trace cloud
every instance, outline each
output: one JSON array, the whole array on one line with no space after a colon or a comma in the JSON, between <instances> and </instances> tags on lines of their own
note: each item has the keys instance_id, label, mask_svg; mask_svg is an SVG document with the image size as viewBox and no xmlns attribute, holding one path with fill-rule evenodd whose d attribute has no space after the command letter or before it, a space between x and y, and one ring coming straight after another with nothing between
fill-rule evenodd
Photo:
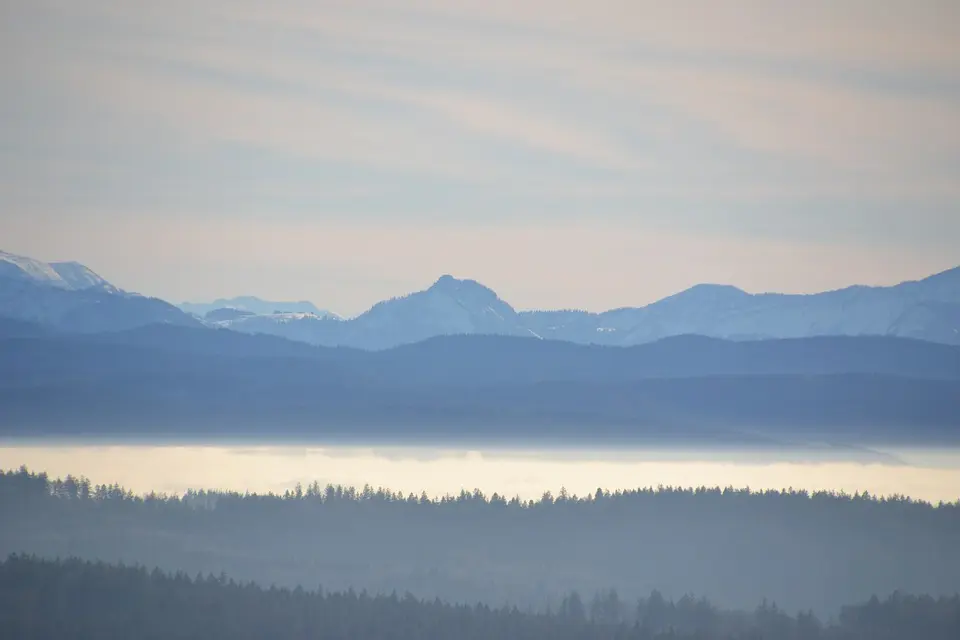
<instances>
[{"instance_id":1,"label":"cloud","mask_svg":"<svg viewBox=\"0 0 960 640\"><path fill-rule=\"evenodd\" d=\"M943 166L960 152L960 129L952 125L960 118L960 53L942 23L957 11L951 3L927 2L908 10L893 2L889 11L868 11L855 3L831 10L823 3L783 6L772 12L766 3L746 3L736 12L705 3L681 3L672 11L657 3L530 3L519 11L498 3L418 3L421 13L398 12L396 3L387 2L379 19L336 2L326 11L314 11L305 4L231 6L224 19L276 30L275 42L285 33L296 43L322 38L323 46L271 46L268 55L239 41L221 38L193 60L214 69L226 69L305 87L319 85L341 94L415 106L468 130L607 168L638 173L656 162L658 148L623 142L625 130L666 145L673 139L700 140L713 135L731 149L795 159L800 171L811 165L835 172L858 193L871 180L926 194L941 192L954 197L952 171ZM907 60L911 69L946 73L956 92L933 96L857 85L858 72L900 70ZM488 80L490 73L516 78L515 91L450 88L449 73L461 68L466 84ZM852 72L839 76L791 72L791 67L756 64L758 60L852 65ZM416 81L402 84L402 61L421 66ZM338 51L372 57L381 64L363 64ZM577 118L561 115L585 104ZM615 111L605 107L604 100L625 106ZM352 123L352 127L377 127L377 122Z\"/></svg>"},{"instance_id":2,"label":"cloud","mask_svg":"<svg viewBox=\"0 0 960 640\"><path fill-rule=\"evenodd\" d=\"M552 282L546 264L570 283L579 276L560 257L583 255L590 274L605 274L612 291L595 295L599 303L632 291L616 274L634 268L685 273L717 242L725 272L747 285L754 276L734 268L734 259L788 282L826 283L831 276L811 272L810 260L852 273L893 273L877 259L902 244L905 268L920 276L934 262L944 267L956 239L960 185L960 53L952 26L960 22L960 4L948 0L775 3L753 0L730 3L639 0L530 0L526 2L441 0L284 2L227 1L7 0L0 10L0 206L4 211L4 236L41 251L92 243L119 260L164 262L165 250L214 272L211 249L222 236L239 248L221 259L264 266L273 260L297 281L283 253L254 241L290 244L292 255L341 260L368 300L378 281L406 286L457 266L479 277L502 245L510 253L502 267L487 267L494 280L512 271L529 272L528 294ZM86 232L67 233L66 219L92 230L128 229L130 246L123 255ZM621 236L670 267L658 268L586 245L620 247ZM383 261L343 253L350 246L377 247ZM173 290L190 289L191 282L166 283L142 270L143 281ZM644 296L681 284L680 278L641 286ZM782 270L760 267L761 258L791 257ZM164 234L162 218L186 238ZM484 252L470 244L469 237L484 239ZM160 233L169 242L144 247ZM322 259L309 268L334 270Z\"/></svg>"},{"instance_id":3,"label":"cloud","mask_svg":"<svg viewBox=\"0 0 960 640\"><path fill-rule=\"evenodd\" d=\"M682 0L670 3L646 0L532 0L521 4L500 0L479 3L468 0L416 0L413 4L426 13L439 13L464 21L486 20L560 34L588 34L598 39L637 43L677 52L763 57L781 60L804 60L836 65L872 66L892 69L933 70L954 73L960 71L954 26L960 19L960 7L950 0L921 0L916 2L859 0L837 3L830 0L813 0L801 3L748 0L720 3L703 0ZM381 6L396 5L387 0Z\"/></svg>"},{"instance_id":4,"label":"cloud","mask_svg":"<svg viewBox=\"0 0 960 640\"><path fill-rule=\"evenodd\" d=\"M378 300L425 288L444 272L480 280L519 308L586 308L596 310L644 304L704 281L735 284L750 291L813 292L857 283L886 285L924 276L956 265L956 254L952 246L920 249L897 248L897 260L890 260L890 251L879 251L848 241L766 239L762 242L732 234L652 228L641 224L599 224L589 220L548 225L536 224L448 226L402 222L361 225L325 222L285 222L274 220L214 220L190 216L132 217L63 222L57 235L46 238L0 223L2 236L22 238L16 250L46 259L78 259L118 285L177 301L243 294L310 300L342 314L359 313ZM136 237L150 238L146 245L129 241Z\"/></svg>"}]
</instances>

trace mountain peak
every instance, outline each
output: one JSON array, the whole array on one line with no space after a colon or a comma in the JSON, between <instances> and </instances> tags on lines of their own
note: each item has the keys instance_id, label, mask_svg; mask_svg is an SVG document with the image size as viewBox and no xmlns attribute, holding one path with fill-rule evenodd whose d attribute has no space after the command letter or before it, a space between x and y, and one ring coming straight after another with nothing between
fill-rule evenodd
<instances>
[{"instance_id":1,"label":"mountain peak","mask_svg":"<svg viewBox=\"0 0 960 640\"><path fill-rule=\"evenodd\" d=\"M449 274L445 274L440 276L430 288L431 289L447 289L456 288L463 281Z\"/></svg>"},{"instance_id":2,"label":"mountain peak","mask_svg":"<svg viewBox=\"0 0 960 640\"><path fill-rule=\"evenodd\" d=\"M687 291L694 291L707 292L722 293L734 295L741 295L746 294L746 292L735 286L727 284L705 283L701 283L689 288Z\"/></svg>"},{"instance_id":3,"label":"mountain peak","mask_svg":"<svg viewBox=\"0 0 960 640\"><path fill-rule=\"evenodd\" d=\"M444 274L427 291L436 292L447 294L468 293L479 293L497 297L496 293L488 287L472 279L460 279L448 274Z\"/></svg>"},{"instance_id":4,"label":"mountain peak","mask_svg":"<svg viewBox=\"0 0 960 640\"><path fill-rule=\"evenodd\" d=\"M736 300L741 298L751 296L748 293L732 285L715 284L704 283L695 285L668 298L680 299L678 298L702 300Z\"/></svg>"}]
</instances>

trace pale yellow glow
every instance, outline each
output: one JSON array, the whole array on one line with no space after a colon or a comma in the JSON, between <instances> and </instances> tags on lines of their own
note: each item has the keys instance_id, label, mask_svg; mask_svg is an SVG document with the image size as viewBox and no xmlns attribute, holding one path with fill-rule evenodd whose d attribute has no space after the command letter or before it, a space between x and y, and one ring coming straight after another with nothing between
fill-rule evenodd
<instances>
[{"instance_id":1,"label":"pale yellow glow","mask_svg":"<svg viewBox=\"0 0 960 640\"><path fill-rule=\"evenodd\" d=\"M479 488L488 495L496 492L509 497L538 498L548 489L555 494L562 488L582 496L593 492L599 487L610 490L657 486L720 486L749 487L754 490L787 488L854 492L867 491L875 495L899 494L935 502L960 500L960 452L906 456L907 464L883 460L867 463L838 459L804 462L771 455L675 452L628 455L595 453L538 454L528 451L468 451L404 448L354 448L254 446L12 446L0 447L0 468L13 469L24 464L34 471L46 471L53 476L85 475L95 483L117 483L138 493L153 491L179 494L189 488L222 489L257 492L282 492L298 482L383 487L400 492L438 496Z\"/></svg>"}]
</instances>

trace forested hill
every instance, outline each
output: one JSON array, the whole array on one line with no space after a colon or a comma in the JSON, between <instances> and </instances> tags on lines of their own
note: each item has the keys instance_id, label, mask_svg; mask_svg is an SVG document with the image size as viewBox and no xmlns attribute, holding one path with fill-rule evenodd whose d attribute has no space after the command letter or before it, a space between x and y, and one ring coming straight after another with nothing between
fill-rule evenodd
<instances>
[{"instance_id":1,"label":"forested hill","mask_svg":"<svg viewBox=\"0 0 960 640\"><path fill-rule=\"evenodd\" d=\"M364 640L602 640L761 640L954 640L960 636L960 598L915 597L895 594L882 601L875 598L864 604L845 606L836 621L825 625L810 612L792 616L766 601L751 612L722 612L708 602L687 597L673 603L655 592L635 603L622 602L614 591L603 593L586 602L576 594L567 595L556 613L523 613L515 607L458 606L406 596L277 588L236 582L223 575L192 578L184 573L169 574L137 567L112 566L75 560L47 561L13 555L0 565L0 627L6 637L28 640L199 638L206 640L285 639Z\"/></svg>"},{"instance_id":2,"label":"forested hill","mask_svg":"<svg viewBox=\"0 0 960 640\"><path fill-rule=\"evenodd\" d=\"M94 366L106 372L131 365L128 360L157 352L166 353L171 367L177 358L232 358L267 365L269 360L306 360L362 375L365 379L382 384L461 386L482 386L560 381L588 383L622 383L654 378L701 377L719 375L829 375L859 373L933 379L960 379L960 347L889 336L830 336L776 340L732 341L687 334L633 347L608 347L502 336L445 336L378 352L368 352L355 349L316 347L267 335L247 335L226 330L164 325L152 325L131 330L88 335L55 335L37 325L0 320L0 342L5 358L15 370L56 379L57 374L70 375ZM14 359L18 356L41 356L34 359ZM163 364L146 361L143 368Z\"/></svg>"},{"instance_id":3,"label":"forested hill","mask_svg":"<svg viewBox=\"0 0 960 640\"><path fill-rule=\"evenodd\" d=\"M612 588L630 602L658 588L668 599L695 592L726 608L752 607L766 597L791 611L810 608L822 615L838 614L841 605L896 591L950 596L960 590L960 504L932 505L911 500L789 491L759 493L733 489L654 489L597 493L578 499L563 492L529 501L475 492L437 499L365 488L312 485L292 488L284 495L251 495L199 491L180 496L135 496L116 486L94 486L81 479L54 480L19 470L0 475L0 557L14 551L52 557L76 556L205 574L225 571L238 579L290 586L367 589L372 592L408 591L429 599L558 608L564 595L576 590L585 595Z\"/></svg>"},{"instance_id":4,"label":"forested hill","mask_svg":"<svg viewBox=\"0 0 960 640\"><path fill-rule=\"evenodd\" d=\"M601 347L493 336L447 337L379 353L310 347L267 336L246 336L232 332L167 326L93 336L23 336L24 327L0 344L0 435L68 434L245 436L249 437L304 436L490 438L631 438L644 437L698 439L704 442L774 442L791 439L940 444L960 440L960 348L897 338L822 338L742 343L687 336L632 348Z\"/></svg>"}]
</instances>

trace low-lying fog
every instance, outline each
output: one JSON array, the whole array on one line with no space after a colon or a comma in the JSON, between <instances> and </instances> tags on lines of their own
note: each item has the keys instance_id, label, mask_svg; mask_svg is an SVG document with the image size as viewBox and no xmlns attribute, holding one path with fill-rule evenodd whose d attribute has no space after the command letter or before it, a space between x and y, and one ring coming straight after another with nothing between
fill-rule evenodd
<instances>
[{"instance_id":1,"label":"low-lying fog","mask_svg":"<svg viewBox=\"0 0 960 640\"><path fill-rule=\"evenodd\" d=\"M346 445L247 443L223 444L175 443L90 443L21 441L0 443L0 469L23 466L55 476L85 475L94 483L117 483L135 492L181 493L189 488L221 489L256 492L282 492L299 482L384 487L397 491L435 496L480 488L484 493L533 498L563 489L582 496L600 487L611 490L652 486L727 486L772 489L788 488L905 495L934 502L960 499L960 450L878 450L866 448L733 449L633 448L614 449L505 447L495 445L466 447Z\"/></svg>"}]
</instances>

